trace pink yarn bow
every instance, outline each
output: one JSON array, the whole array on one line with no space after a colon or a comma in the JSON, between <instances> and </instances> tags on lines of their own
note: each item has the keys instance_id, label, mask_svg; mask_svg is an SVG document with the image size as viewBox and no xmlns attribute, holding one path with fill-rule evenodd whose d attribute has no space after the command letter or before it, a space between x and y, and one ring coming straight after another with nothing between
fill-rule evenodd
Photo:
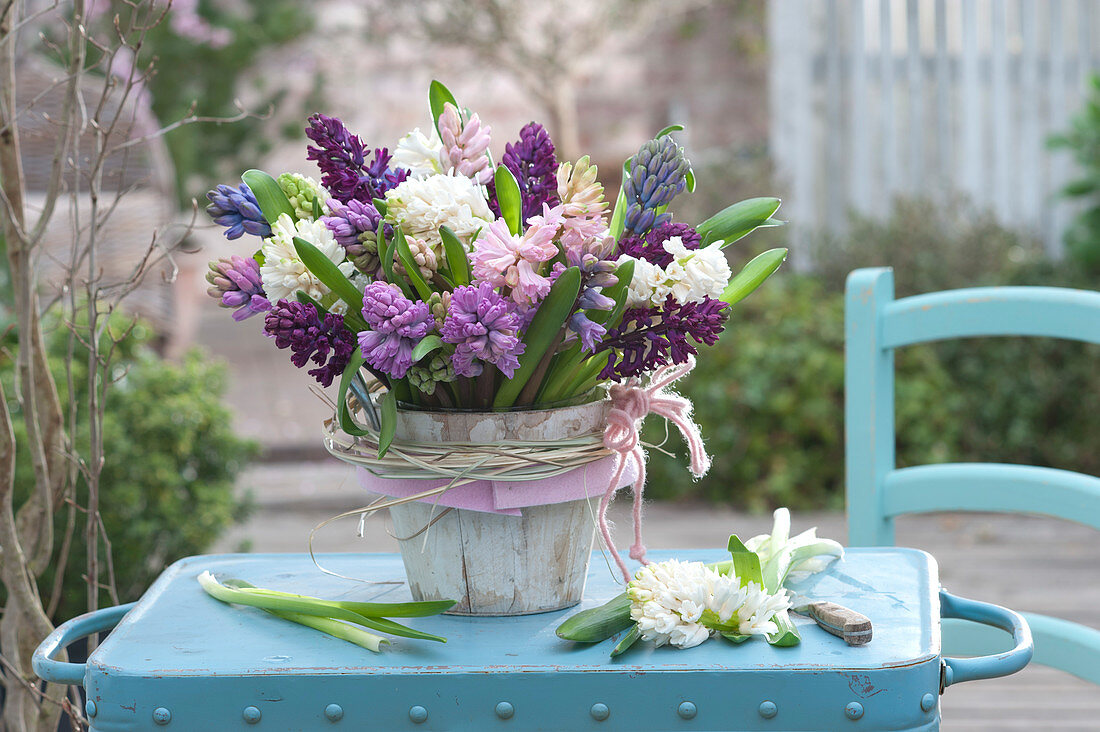
<instances>
[{"instance_id":1,"label":"pink yarn bow","mask_svg":"<svg viewBox=\"0 0 1100 732\"><path fill-rule=\"evenodd\" d=\"M633 490L634 543L628 552L631 558L646 564L646 551L641 535L643 490L646 479L645 455L641 445L638 429L639 422L649 414L656 414L673 423L682 434L688 446L691 473L697 478L702 477L710 468L710 459L705 450L698 426L691 419L692 404L687 398L663 390L685 376L695 367L695 360L690 355L686 363L661 367L653 373L649 384L643 388L636 380L611 386L609 390L612 406L607 418L608 423L604 433L604 445L616 454L617 466L599 506L597 521L601 535L616 561L627 583L631 580L631 575L623 559L614 549L606 517L607 509L618 487L628 460L633 460L637 469Z\"/></svg>"}]
</instances>

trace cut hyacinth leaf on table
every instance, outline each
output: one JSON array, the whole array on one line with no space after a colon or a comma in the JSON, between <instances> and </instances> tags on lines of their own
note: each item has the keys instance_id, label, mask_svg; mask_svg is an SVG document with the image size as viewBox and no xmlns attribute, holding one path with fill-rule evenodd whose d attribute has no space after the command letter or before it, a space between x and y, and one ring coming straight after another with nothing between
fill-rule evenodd
<instances>
[{"instance_id":1,"label":"cut hyacinth leaf on table","mask_svg":"<svg viewBox=\"0 0 1100 732\"><path fill-rule=\"evenodd\" d=\"M392 617L423 617L441 613L453 606L453 601L389 603L365 603L324 600L320 598L255 587L246 581L235 579L220 582L207 570L196 578L203 590L213 598L230 605L243 605L259 608L284 619L299 623L377 652L381 643L389 643L387 639L356 627L356 625L393 635L418 640L426 640L445 643L447 638L408 627L387 618Z\"/></svg>"}]
</instances>

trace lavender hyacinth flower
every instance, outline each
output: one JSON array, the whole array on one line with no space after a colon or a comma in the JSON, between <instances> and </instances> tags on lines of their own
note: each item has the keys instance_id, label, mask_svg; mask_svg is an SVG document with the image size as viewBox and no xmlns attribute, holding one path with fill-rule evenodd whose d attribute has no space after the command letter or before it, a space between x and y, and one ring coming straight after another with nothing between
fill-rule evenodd
<instances>
[{"instance_id":1,"label":"lavender hyacinth flower","mask_svg":"<svg viewBox=\"0 0 1100 732\"><path fill-rule=\"evenodd\" d=\"M362 315L372 330L359 332L359 346L365 360L370 366L395 378L403 378L413 364L412 351L416 344L425 337L435 325L427 303L407 299L396 286L382 281L375 281L367 285L364 293Z\"/></svg>"},{"instance_id":2,"label":"lavender hyacinth flower","mask_svg":"<svg viewBox=\"0 0 1100 732\"><path fill-rule=\"evenodd\" d=\"M648 261L661 267L667 267L673 260L673 256L665 250L664 243L672 237L679 237L686 248L690 250L698 249L701 243L701 237L691 225L685 223L668 221L652 228L644 237L631 234L623 236L618 243L620 253Z\"/></svg>"},{"instance_id":3,"label":"lavender hyacinth flower","mask_svg":"<svg viewBox=\"0 0 1100 732\"><path fill-rule=\"evenodd\" d=\"M344 325L342 316L330 313L321 318L315 305L282 299L274 306L265 318L265 330L268 336L274 339L277 347L281 349L290 348L292 352L291 360L294 365L301 368L311 361L319 366L307 372L326 388L345 369L355 348L354 336Z\"/></svg>"},{"instance_id":4,"label":"lavender hyacinth flower","mask_svg":"<svg viewBox=\"0 0 1100 732\"><path fill-rule=\"evenodd\" d=\"M350 133L340 119L316 113L308 119L309 126L305 130L307 137L318 146L307 146L307 159L316 161L322 173L322 184L335 198L344 203L354 199L368 204L375 198L383 198L385 193L405 180L409 172L405 168L388 168L391 156L386 148L374 149L374 161L368 165L366 161L366 149L359 137Z\"/></svg>"},{"instance_id":5,"label":"lavender hyacinth flower","mask_svg":"<svg viewBox=\"0 0 1100 732\"><path fill-rule=\"evenodd\" d=\"M559 204L556 175L558 166L554 146L545 128L536 122L530 122L521 129L518 142L506 144L501 163L515 176L519 186L522 200L521 215L524 222L531 216L542 212L544 203L552 207ZM489 205L495 215L500 218L501 214L496 198L495 182L489 182Z\"/></svg>"},{"instance_id":6,"label":"lavender hyacinth flower","mask_svg":"<svg viewBox=\"0 0 1100 732\"><path fill-rule=\"evenodd\" d=\"M511 304L488 283L458 287L453 291L447 316L441 330L442 341L457 345L452 360L457 374L468 377L478 376L482 371L482 362L493 364L508 378L512 378L518 365L518 356L524 352L525 346L517 335L521 320Z\"/></svg>"},{"instance_id":7,"label":"lavender hyacinth flower","mask_svg":"<svg viewBox=\"0 0 1100 732\"><path fill-rule=\"evenodd\" d=\"M222 184L217 186L206 194L210 203L205 209L216 224L227 227L224 233L228 240L238 239L242 234L247 233L263 238L271 237L271 228L261 212L256 198L247 185L243 183L237 188Z\"/></svg>"},{"instance_id":8,"label":"lavender hyacinth flower","mask_svg":"<svg viewBox=\"0 0 1100 732\"><path fill-rule=\"evenodd\" d=\"M353 199L345 204L331 197L327 202L331 215L322 217L322 221L333 234L337 242L344 247L347 255L360 271L372 274L377 270L379 263L377 255L378 245L378 235L377 230L382 218L380 214L372 203L366 203Z\"/></svg>"},{"instance_id":9,"label":"lavender hyacinth flower","mask_svg":"<svg viewBox=\"0 0 1100 732\"><path fill-rule=\"evenodd\" d=\"M658 214L656 209L667 204L686 187L686 174L690 169L690 164L684 155L683 149L669 135L644 143L632 160L630 177L624 183L625 200L628 206L625 216L625 232L641 235L671 219L671 215L667 213Z\"/></svg>"},{"instance_id":10,"label":"lavender hyacinth flower","mask_svg":"<svg viewBox=\"0 0 1100 732\"><path fill-rule=\"evenodd\" d=\"M207 291L210 296L219 299L221 307L234 308L233 319L239 322L261 312L270 311L271 305L262 286L259 263L252 259L234 255L229 257L210 262L206 278L211 286Z\"/></svg>"}]
</instances>

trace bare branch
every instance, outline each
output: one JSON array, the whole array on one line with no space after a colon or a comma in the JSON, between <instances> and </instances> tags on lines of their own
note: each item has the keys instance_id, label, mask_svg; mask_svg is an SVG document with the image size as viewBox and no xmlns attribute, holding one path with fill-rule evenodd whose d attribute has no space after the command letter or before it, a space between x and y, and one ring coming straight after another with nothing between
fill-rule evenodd
<instances>
[{"instance_id":1,"label":"bare branch","mask_svg":"<svg viewBox=\"0 0 1100 732\"><path fill-rule=\"evenodd\" d=\"M113 147L111 153L146 143L178 128L197 123L233 123L248 119L257 119L261 120L269 118L273 113L274 107L269 107L266 113L258 114L245 110L239 100L235 100L234 106L239 110L238 114L226 117L206 116L201 116L190 113L182 119L161 128L155 132L147 135L130 139Z\"/></svg>"}]
</instances>

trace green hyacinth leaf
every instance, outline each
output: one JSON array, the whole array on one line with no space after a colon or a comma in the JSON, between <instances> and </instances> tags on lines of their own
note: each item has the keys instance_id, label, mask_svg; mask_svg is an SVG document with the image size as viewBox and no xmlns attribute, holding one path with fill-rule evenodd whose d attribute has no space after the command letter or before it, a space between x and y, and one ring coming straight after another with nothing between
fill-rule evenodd
<instances>
[{"instance_id":1,"label":"green hyacinth leaf","mask_svg":"<svg viewBox=\"0 0 1100 732\"><path fill-rule=\"evenodd\" d=\"M251 169L242 174L242 181L249 187L256 199L262 213L269 224L273 226L281 214L288 214L293 221L295 217L294 209L289 200L275 179L262 170Z\"/></svg>"},{"instance_id":2,"label":"green hyacinth leaf","mask_svg":"<svg viewBox=\"0 0 1100 732\"><path fill-rule=\"evenodd\" d=\"M414 292L408 283L404 278L394 276L393 263L395 258L400 258L399 252L403 248L407 250L408 246L403 232L399 227L393 226L393 238L388 245L384 247L380 244L379 249L380 256L385 256L381 261L385 278L388 282L397 286L407 298L416 300Z\"/></svg>"},{"instance_id":3,"label":"green hyacinth leaf","mask_svg":"<svg viewBox=\"0 0 1100 732\"><path fill-rule=\"evenodd\" d=\"M521 234L522 224L522 198L518 183L512 172L505 165L499 165L496 169L494 178L498 205L511 233L515 235Z\"/></svg>"},{"instance_id":4,"label":"green hyacinth leaf","mask_svg":"<svg viewBox=\"0 0 1100 732\"><path fill-rule=\"evenodd\" d=\"M624 160L623 169L622 181L616 201L610 225L610 232L617 242L619 240L624 230L626 209L625 184L630 177L631 165L633 157Z\"/></svg>"},{"instance_id":5,"label":"green hyacinth leaf","mask_svg":"<svg viewBox=\"0 0 1100 732\"><path fill-rule=\"evenodd\" d=\"M425 357L443 346L443 340L437 335L433 334L429 334L419 341L412 351L412 359L414 363L418 362Z\"/></svg>"},{"instance_id":6,"label":"green hyacinth leaf","mask_svg":"<svg viewBox=\"0 0 1100 732\"><path fill-rule=\"evenodd\" d=\"M560 275L539 307L524 337L526 345L525 352L518 357L519 365L512 378L503 382L493 402L493 408L509 407L513 405L573 311L580 290L581 276L578 267L571 267Z\"/></svg>"},{"instance_id":7,"label":"green hyacinth leaf","mask_svg":"<svg viewBox=\"0 0 1100 732\"><path fill-rule=\"evenodd\" d=\"M616 657L624 653L631 647L641 638L641 634L636 623L617 644L612 650L610 654L611 657Z\"/></svg>"},{"instance_id":8,"label":"green hyacinth leaf","mask_svg":"<svg viewBox=\"0 0 1100 732\"><path fill-rule=\"evenodd\" d=\"M776 248L762 253L754 258L743 267L741 271L730 280L720 299L728 304L732 305L742 300L754 291L778 269L785 259L789 250L785 248Z\"/></svg>"},{"instance_id":9,"label":"green hyacinth leaf","mask_svg":"<svg viewBox=\"0 0 1100 732\"><path fill-rule=\"evenodd\" d=\"M363 306L363 295L325 254L318 249L311 243L299 237L293 237L296 252L308 270L347 304L349 312L357 313L361 311Z\"/></svg>"},{"instance_id":10,"label":"green hyacinth leaf","mask_svg":"<svg viewBox=\"0 0 1100 732\"><path fill-rule=\"evenodd\" d=\"M378 451L377 455L378 459L382 459L390 447L395 436L397 415L396 396L396 391L392 388L385 392L380 405L380 427Z\"/></svg>"},{"instance_id":11,"label":"green hyacinth leaf","mask_svg":"<svg viewBox=\"0 0 1100 732\"><path fill-rule=\"evenodd\" d=\"M747 549L736 535L731 535L728 544L728 549L732 558L734 572L740 580L741 586L745 586L751 581L763 587L763 582L759 555Z\"/></svg>"},{"instance_id":12,"label":"green hyacinth leaf","mask_svg":"<svg viewBox=\"0 0 1100 732\"><path fill-rule=\"evenodd\" d=\"M337 397L337 416L341 429L347 434L354 436L361 436L367 434L367 430L356 423L347 404L347 393L356 374L365 362L361 350L357 348L351 355L350 359L343 372L339 383Z\"/></svg>"},{"instance_id":13,"label":"green hyacinth leaf","mask_svg":"<svg viewBox=\"0 0 1100 732\"><path fill-rule=\"evenodd\" d=\"M388 205L384 199L374 198L372 202L375 208L382 217L386 216L388 212Z\"/></svg>"},{"instance_id":14,"label":"green hyacinth leaf","mask_svg":"<svg viewBox=\"0 0 1100 732\"><path fill-rule=\"evenodd\" d=\"M583 610L573 615L560 624L555 633L562 639L585 643L601 642L629 627L632 623L630 615L631 601L626 593L621 593L603 605Z\"/></svg>"},{"instance_id":15,"label":"green hyacinth leaf","mask_svg":"<svg viewBox=\"0 0 1100 732\"><path fill-rule=\"evenodd\" d=\"M791 620L787 611L785 610L776 613L773 619L778 628L777 632L770 634L766 636L768 643L774 646L783 647L791 647L797 645L801 642L800 634L797 628Z\"/></svg>"},{"instance_id":16,"label":"green hyacinth leaf","mask_svg":"<svg viewBox=\"0 0 1100 732\"><path fill-rule=\"evenodd\" d=\"M455 233L448 226L442 226L439 231L443 246L449 272L455 286L469 285L471 278L470 267L465 247Z\"/></svg>"},{"instance_id":17,"label":"green hyacinth leaf","mask_svg":"<svg viewBox=\"0 0 1100 732\"><path fill-rule=\"evenodd\" d=\"M397 256L405 268L406 275L422 301L426 301L430 298L432 291L422 274L413 256L406 238L399 229L395 229L395 249Z\"/></svg>"},{"instance_id":18,"label":"green hyacinth leaf","mask_svg":"<svg viewBox=\"0 0 1100 732\"><path fill-rule=\"evenodd\" d=\"M454 96L446 86L437 80L433 80L430 84L429 91L429 101L433 122L438 133L438 122L446 103L450 103L460 110L460 108Z\"/></svg>"},{"instance_id":19,"label":"green hyacinth leaf","mask_svg":"<svg viewBox=\"0 0 1100 732\"><path fill-rule=\"evenodd\" d=\"M701 237L703 246L715 241L724 241L723 246L727 246L747 235L757 228L782 225L783 222L771 218L780 206L781 202L779 198L764 197L745 200L731 205L695 227Z\"/></svg>"}]
</instances>

